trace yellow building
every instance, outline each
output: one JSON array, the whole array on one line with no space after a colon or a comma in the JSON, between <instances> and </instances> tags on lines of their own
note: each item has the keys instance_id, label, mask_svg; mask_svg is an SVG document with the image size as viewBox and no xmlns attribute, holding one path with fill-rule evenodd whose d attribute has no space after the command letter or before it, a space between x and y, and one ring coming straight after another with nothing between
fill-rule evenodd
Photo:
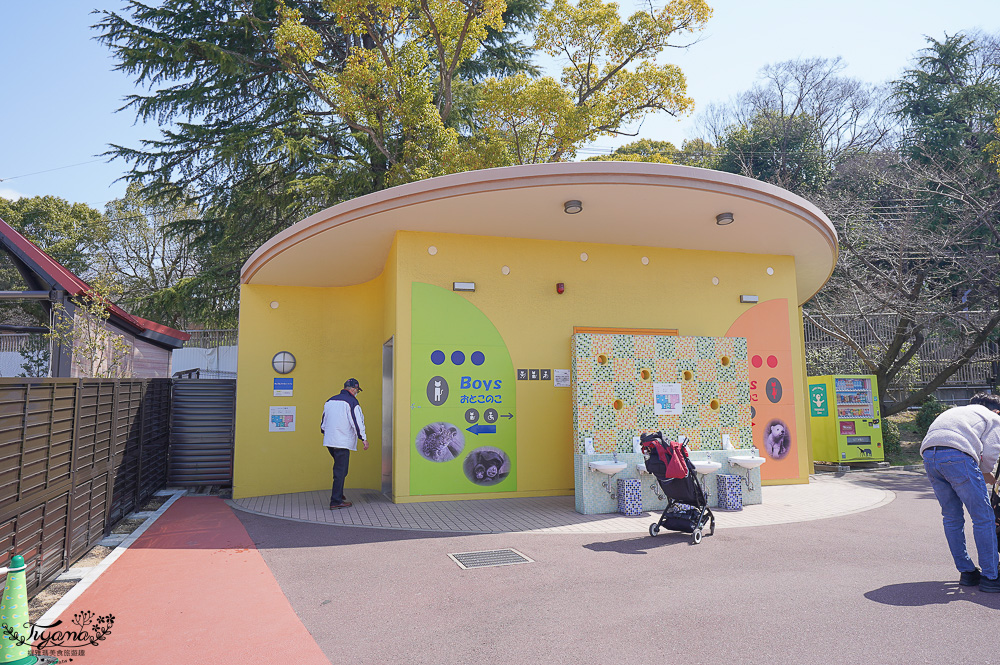
<instances>
[{"instance_id":1,"label":"yellow building","mask_svg":"<svg viewBox=\"0 0 1000 665\"><path fill-rule=\"evenodd\" d=\"M754 447L766 455L763 429L780 420L790 445L761 468L765 484L807 482L811 461L800 307L827 281L837 258L837 237L831 222L812 204L780 188L732 174L681 166L624 162L585 162L522 166L454 174L393 188L334 206L304 220L271 239L247 261L242 272L234 494L235 498L329 488L331 461L322 446L319 425L323 404L351 376L359 379L371 450L353 454L347 486L383 491L397 502L573 494L576 451L570 371L573 333L661 334L745 338Z\"/></svg>"}]
</instances>

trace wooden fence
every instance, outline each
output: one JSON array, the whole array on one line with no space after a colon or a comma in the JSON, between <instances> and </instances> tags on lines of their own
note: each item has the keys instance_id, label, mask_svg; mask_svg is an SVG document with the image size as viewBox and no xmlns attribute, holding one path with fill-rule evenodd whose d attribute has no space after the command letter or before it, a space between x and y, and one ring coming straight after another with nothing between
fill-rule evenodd
<instances>
[{"instance_id":1,"label":"wooden fence","mask_svg":"<svg viewBox=\"0 0 1000 665\"><path fill-rule=\"evenodd\" d=\"M170 418L170 379L103 380L99 379L0 379L0 557L0 565L5 565L13 554L24 555L29 595L50 582L106 535L114 524L166 485Z\"/></svg>"}]
</instances>

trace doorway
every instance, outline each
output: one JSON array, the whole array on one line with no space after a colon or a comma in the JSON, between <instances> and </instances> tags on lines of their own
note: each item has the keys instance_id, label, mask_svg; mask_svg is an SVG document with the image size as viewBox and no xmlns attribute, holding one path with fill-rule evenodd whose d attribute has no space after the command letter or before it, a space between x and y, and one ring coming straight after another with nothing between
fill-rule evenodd
<instances>
[{"instance_id":1,"label":"doorway","mask_svg":"<svg viewBox=\"0 0 1000 665\"><path fill-rule=\"evenodd\" d=\"M383 345L382 360L382 418L381 441L382 460L381 487L382 493L391 500L393 496L392 487L393 433L393 402L394 390L393 336Z\"/></svg>"}]
</instances>

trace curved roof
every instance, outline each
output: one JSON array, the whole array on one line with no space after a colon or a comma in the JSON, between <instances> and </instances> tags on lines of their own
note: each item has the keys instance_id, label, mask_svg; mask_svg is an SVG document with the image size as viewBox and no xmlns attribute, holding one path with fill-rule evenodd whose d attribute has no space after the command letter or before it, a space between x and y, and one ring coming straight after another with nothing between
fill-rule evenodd
<instances>
[{"instance_id":1,"label":"curved roof","mask_svg":"<svg viewBox=\"0 0 1000 665\"><path fill-rule=\"evenodd\" d=\"M601 162L571 162L507 167L454 174L406 184L341 203L311 216L271 238L250 257L241 270L241 284L329 287L359 284L377 277L383 269L395 232L402 230L564 241L793 256L795 260L799 303L807 301L829 279L838 255L837 233L828 218L809 201L773 185L733 174L679 165L609 161ZM573 215L564 213L563 202L576 199L583 202L583 212ZM714 222L720 212L733 212L736 222L722 227Z\"/></svg>"}]
</instances>

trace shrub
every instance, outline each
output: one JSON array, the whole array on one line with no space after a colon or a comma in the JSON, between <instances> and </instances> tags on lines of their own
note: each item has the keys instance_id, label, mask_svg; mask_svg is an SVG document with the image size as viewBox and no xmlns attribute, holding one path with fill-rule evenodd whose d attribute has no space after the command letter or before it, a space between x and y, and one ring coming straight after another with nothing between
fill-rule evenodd
<instances>
[{"instance_id":1,"label":"shrub","mask_svg":"<svg viewBox=\"0 0 1000 665\"><path fill-rule=\"evenodd\" d=\"M938 415L951 407L933 398L929 398L921 406L915 420L917 431L921 438L926 435L928 429Z\"/></svg>"},{"instance_id":2,"label":"shrub","mask_svg":"<svg viewBox=\"0 0 1000 665\"><path fill-rule=\"evenodd\" d=\"M883 450L886 460L892 461L900 459L902 451L900 440L900 433L899 428L895 422L887 419L882 419Z\"/></svg>"}]
</instances>

